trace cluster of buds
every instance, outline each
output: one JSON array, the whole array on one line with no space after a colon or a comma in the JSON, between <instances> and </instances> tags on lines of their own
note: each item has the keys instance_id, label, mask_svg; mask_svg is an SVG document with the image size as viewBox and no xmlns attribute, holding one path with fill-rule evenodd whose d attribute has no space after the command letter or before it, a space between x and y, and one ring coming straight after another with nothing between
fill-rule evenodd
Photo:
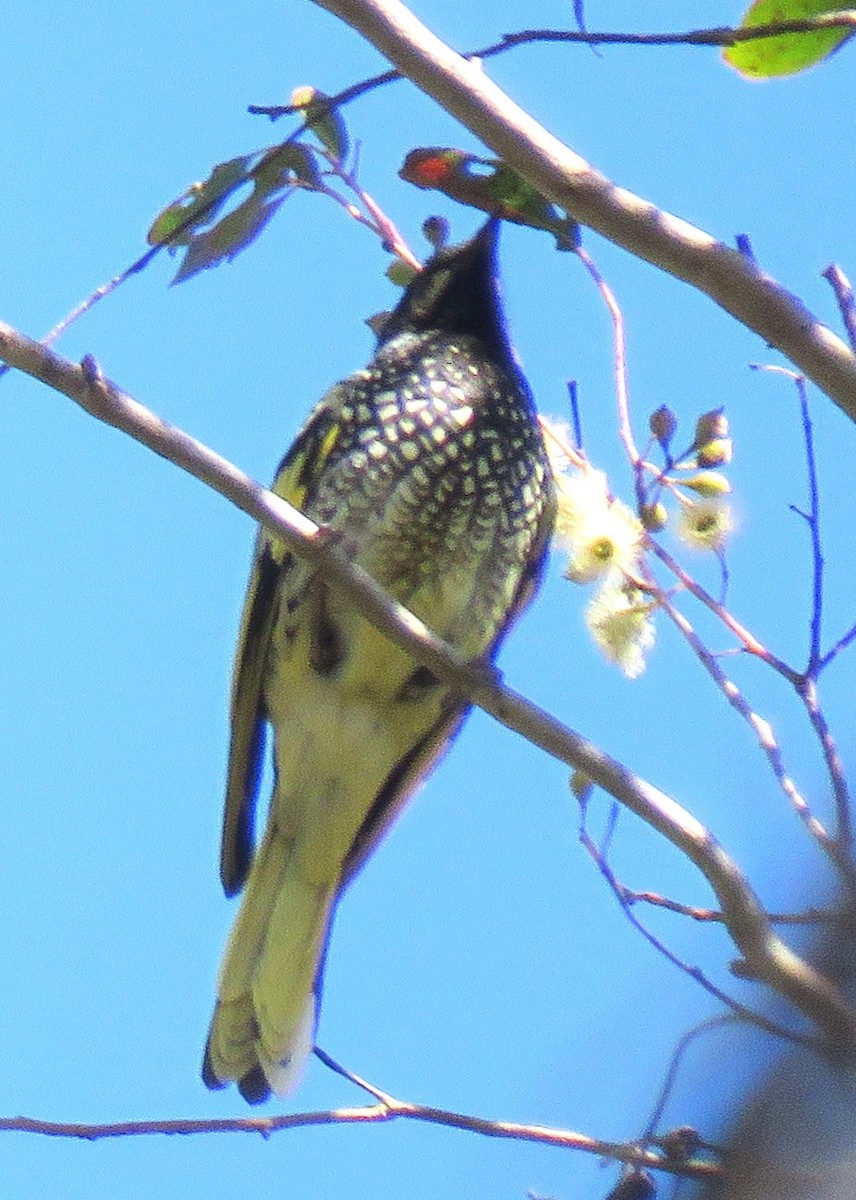
<instances>
[{"instance_id":1,"label":"cluster of buds","mask_svg":"<svg viewBox=\"0 0 856 1200\"><path fill-rule=\"evenodd\" d=\"M677 502L676 530L688 546L721 554L734 524L728 498L732 487L722 469L731 462L733 451L727 419L721 408L698 417L692 442L679 456L672 451L679 424L674 413L664 404L650 416L651 448L657 443L665 461L660 468L645 459L638 483L639 497L636 513L611 494L606 476L569 448L566 433L557 423L544 422L558 500L555 540L567 555L565 577L576 584L595 585L595 593L586 608L585 619L589 634L602 653L631 679L641 674L656 636L652 617L658 601L643 561L647 535L661 531L670 522L669 499Z\"/></svg>"},{"instance_id":2,"label":"cluster of buds","mask_svg":"<svg viewBox=\"0 0 856 1200\"><path fill-rule=\"evenodd\" d=\"M672 447L678 426L676 415L664 404L651 415L649 424L652 440L658 444L665 458L664 467L657 475L639 509L640 519L647 532L659 532L667 523L670 515L662 497L668 490L679 502L678 532L688 545L696 549L721 552L733 527L732 511L727 499L732 486L722 470L732 460L733 444L729 436L728 421L722 409L707 412L698 417L692 443L681 455L674 455Z\"/></svg>"}]
</instances>

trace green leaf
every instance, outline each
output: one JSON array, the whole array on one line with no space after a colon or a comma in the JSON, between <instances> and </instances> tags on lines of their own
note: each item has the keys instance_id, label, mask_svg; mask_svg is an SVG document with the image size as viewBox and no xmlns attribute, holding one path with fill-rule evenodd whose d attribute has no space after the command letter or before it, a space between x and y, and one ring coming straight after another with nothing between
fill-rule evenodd
<instances>
[{"instance_id":1,"label":"green leaf","mask_svg":"<svg viewBox=\"0 0 856 1200\"><path fill-rule=\"evenodd\" d=\"M157 245L168 242L172 245L186 245L190 243L199 228L210 223L233 191L247 180L248 169L255 156L247 154L216 165L208 179L202 183L196 183L158 215L147 234L147 240L150 245Z\"/></svg>"},{"instance_id":2,"label":"green leaf","mask_svg":"<svg viewBox=\"0 0 856 1200\"><path fill-rule=\"evenodd\" d=\"M284 195L269 201L263 201L258 193L254 192L251 196L209 229L194 237L182 263L173 280L173 284L183 282L202 271L231 260L257 237L285 199Z\"/></svg>"},{"instance_id":3,"label":"green leaf","mask_svg":"<svg viewBox=\"0 0 856 1200\"><path fill-rule=\"evenodd\" d=\"M292 189L297 186L313 190L323 190L323 183L316 161L317 151L301 143L285 142L260 153L241 157L217 165L206 183L196 184L160 214L149 231L148 240L153 245L168 243L170 247L187 247L186 255L172 282L183 282L201 271L233 258L256 238ZM232 200L240 188L252 185L252 193L217 221L227 201Z\"/></svg>"},{"instance_id":4,"label":"green leaf","mask_svg":"<svg viewBox=\"0 0 856 1200\"><path fill-rule=\"evenodd\" d=\"M394 259L387 268L385 273L387 278L396 286L403 288L407 287L415 277L417 272L410 264L398 259Z\"/></svg>"},{"instance_id":5,"label":"green leaf","mask_svg":"<svg viewBox=\"0 0 856 1200\"><path fill-rule=\"evenodd\" d=\"M785 34L739 43L723 51L724 60L746 77L758 79L790 75L806 69L827 57L853 34L847 28L830 28L811 32ZM756 0L746 12L740 28L749 28L781 21L791 21L849 9L850 3L831 3L827 0Z\"/></svg>"},{"instance_id":6,"label":"green leaf","mask_svg":"<svg viewBox=\"0 0 856 1200\"><path fill-rule=\"evenodd\" d=\"M330 97L321 91L310 86L304 86L293 91L291 98L292 105L301 110L307 126L316 136L324 147L341 163L346 158L349 146L349 140L346 126L340 112L329 104Z\"/></svg>"},{"instance_id":7,"label":"green leaf","mask_svg":"<svg viewBox=\"0 0 856 1200\"><path fill-rule=\"evenodd\" d=\"M252 178L256 191L264 195L271 195L287 187L291 187L298 183L302 186L314 190L323 187L314 152L306 145L294 142L286 142L267 151L252 172Z\"/></svg>"}]
</instances>

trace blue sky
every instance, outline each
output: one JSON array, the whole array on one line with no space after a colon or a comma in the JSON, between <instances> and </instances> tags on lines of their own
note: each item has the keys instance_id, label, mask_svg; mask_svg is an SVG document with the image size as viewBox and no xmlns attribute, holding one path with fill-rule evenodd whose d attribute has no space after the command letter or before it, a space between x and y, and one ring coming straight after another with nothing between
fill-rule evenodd
<instances>
[{"instance_id":1,"label":"blue sky","mask_svg":"<svg viewBox=\"0 0 856 1200\"><path fill-rule=\"evenodd\" d=\"M0 879L0 1112L74 1121L223 1116L246 1112L235 1093L207 1094L197 1074L221 948L234 910L219 891L217 860L231 657L254 533L250 521L210 491L33 381L0 381L0 564L0 836L5 854ZM444 1107L629 1140L644 1126L673 1040L715 1006L629 929L581 848L565 770L478 713L341 905L329 959L319 1040L328 1052L397 1096ZM284 100L302 82L332 92L381 67L377 55L313 4L225 5L35 1L6 13L0 113L0 317L38 337L81 298L136 258L153 215L218 162L286 135L245 108ZM525 48L490 65L491 76L615 181L726 240L748 232L760 262L837 329L835 303L819 273L833 258L855 274L848 117L856 95L851 53L785 84L748 85L706 51L554 48ZM93 352L110 378L261 480L267 480L314 400L372 354L364 319L393 302L380 245L319 197L294 196L254 247L230 265L169 290L173 267L165 256L74 326L57 348L73 360ZM748 735L665 624L646 675L631 685L590 647L581 617L586 594L562 581L560 561L500 659L507 680L673 795L711 826L772 906L784 907L824 886L819 864ZM309 1128L264 1140L243 1136L80 1143L6 1134L2 1171L8 1195L218 1200L246 1192L326 1198L603 1195L611 1178L592 1158L412 1124L378 1128ZM794 391L781 380L749 372L748 362L777 359L706 299L590 235L585 242L618 294L628 322L630 383L638 430L662 402L677 411L688 434L698 413L726 404L733 425L739 530L730 555L733 611L778 653L800 664L807 642L809 561L806 531L788 505L805 505L804 453ZM627 496L628 473L617 446L609 323L581 268L534 231L507 228L501 257L510 327L542 411L563 415L566 379L578 379L588 452ZM420 221L441 211L461 238L476 227L474 215L397 180L403 155L416 144L478 145L407 84L354 104L347 122L361 145L362 181L420 251ZM830 638L852 623L852 427L826 400L812 396L824 501ZM426 0L416 11L440 33L466 48L518 27L567 25L570 6L542 0L525 6ZM726 660L785 745L788 764L822 816L828 811L822 768L793 699L757 665ZM626 884L707 905L708 889L675 853L628 815L620 823L614 860ZM710 1092L738 1088L747 1035L717 1033L693 1052L665 1123L707 1120ZM718 932L666 917L651 921L674 949L728 985L729 944ZM722 24L739 18L738 4L646 5L648 29ZM361 1102L360 1094L316 1064L291 1105L297 1110ZM825 678L824 701L851 757L852 677L845 658ZM589 28L639 29L638 4L589 0ZM712 565L696 558L692 567L714 586Z\"/></svg>"}]
</instances>

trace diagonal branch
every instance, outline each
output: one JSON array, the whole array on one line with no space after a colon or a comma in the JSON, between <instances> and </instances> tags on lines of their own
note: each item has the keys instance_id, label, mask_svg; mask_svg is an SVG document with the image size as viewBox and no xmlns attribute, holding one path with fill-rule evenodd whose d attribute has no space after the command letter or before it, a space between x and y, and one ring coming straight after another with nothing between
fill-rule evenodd
<instances>
[{"instance_id":1,"label":"diagonal branch","mask_svg":"<svg viewBox=\"0 0 856 1200\"><path fill-rule=\"evenodd\" d=\"M737 866L701 823L678 803L512 689L502 686L495 671L468 660L437 637L416 617L391 598L305 516L186 433L169 424L103 378L93 359L87 358L79 367L0 321L0 359L69 397L98 419L121 430L221 493L309 562L322 580L335 588L392 641L471 702L560 761L583 773L663 835L697 866L714 890L730 934L745 959L741 973L762 981L789 1000L822 1031L826 1041L847 1057L856 1057L856 1016L834 986L776 936L758 899Z\"/></svg>"},{"instance_id":2,"label":"diagonal branch","mask_svg":"<svg viewBox=\"0 0 856 1200\"><path fill-rule=\"evenodd\" d=\"M682 220L615 185L541 126L485 75L479 64L466 60L439 39L398 0L314 0L319 5L340 18L373 44L389 61L545 195L580 221L629 251L704 292L729 313L785 355L838 404L851 419L856 420L856 360L852 351L795 297L763 271L751 259Z\"/></svg>"}]
</instances>

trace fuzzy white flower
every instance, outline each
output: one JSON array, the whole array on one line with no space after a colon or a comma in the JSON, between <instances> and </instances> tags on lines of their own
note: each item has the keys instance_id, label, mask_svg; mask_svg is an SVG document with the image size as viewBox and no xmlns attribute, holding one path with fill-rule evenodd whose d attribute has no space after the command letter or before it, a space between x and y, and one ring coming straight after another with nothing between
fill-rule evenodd
<instances>
[{"instance_id":1,"label":"fuzzy white flower","mask_svg":"<svg viewBox=\"0 0 856 1200\"><path fill-rule=\"evenodd\" d=\"M594 641L606 658L617 665L630 680L638 677L645 669L645 655L653 646L655 639L655 627L650 615L653 605L639 589L607 581L589 604L586 611L586 623Z\"/></svg>"},{"instance_id":2,"label":"fuzzy white flower","mask_svg":"<svg viewBox=\"0 0 856 1200\"><path fill-rule=\"evenodd\" d=\"M572 430L567 422L558 418L541 416L540 420L544 437L545 448L550 466L554 476L558 477L568 471L572 461L570 456L574 441Z\"/></svg>"},{"instance_id":3,"label":"fuzzy white flower","mask_svg":"<svg viewBox=\"0 0 856 1200\"><path fill-rule=\"evenodd\" d=\"M616 571L624 574L634 572L638 562L643 534L643 528L635 515L621 502L609 497L606 475L591 468L584 468L569 474L560 474L555 478L558 504L555 532L556 539L569 553L565 575L574 582L587 583Z\"/></svg>"},{"instance_id":4,"label":"fuzzy white flower","mask_svg":"<svg viewBox=\"0 0 856 1200\"><path fill-rule=\"evenodd\" d=\"M691 548L708 551L718 552L722 550L727 539L733 530L733 513L728 503L721 500L711 499L697 502L681 507L678 529L680 537Z\"/></svg>"}]
</instances>

